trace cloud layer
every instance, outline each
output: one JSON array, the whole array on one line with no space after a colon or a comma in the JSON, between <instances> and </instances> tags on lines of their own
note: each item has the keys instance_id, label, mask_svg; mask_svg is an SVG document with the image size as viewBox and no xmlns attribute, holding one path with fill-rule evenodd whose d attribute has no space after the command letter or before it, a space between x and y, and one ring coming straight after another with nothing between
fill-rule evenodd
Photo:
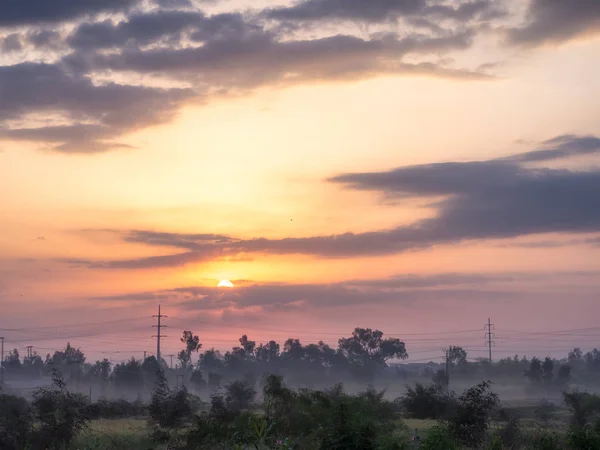
<instances>
[{"instance_id":1,"label":"cloud layer","mask_svg":"<svg viewBox=\"0 0 600 450\"><path fill-rule=\"evenodd\" d=\"M530 167L531 162L549 161L585 154L600 153L600 139L595 137L566 135L546 141L537 149L507 158L469 162L453 162L408 166L382 172L344 174L333 177L329 181L347 189L375 191L398 199L424 199L434 203L435 213L433 217L396 228L360 233L277 239L262 238L246 239L210 234L182 234L143 230L113 231L123 240L149 246L185 250L174 254L115 261L70 260L66 262L95 268L116 269L136 269L177 266L245 254L300 254L326 258L341 258L388 255L466 241L511 238L547 233L589 234L600 233L600 170L577 171ZM577 242L594 245L594 239L585 239Z\"/></svg>"},{"instance_id":2,"label":"cloud layer","mask_svg":"<svg viewBox=\"0 0 600 450\"><path fill-rule=\"evenodd\" d=\"M142 2L135 0L9 0L0 4L0 48L14 63L0 64L0 139L40 143L42 147L60 152L94 153L132 146L126 143L127 133L172 120L185 103L209 101L212 97L250 92L263 86L278 87L304 83L364 79L382 75L422 75L469 80L491 79L490 75L475 68L457 66L451 62L455 53L469 50L478 38L480 31L502 23L508 14L501 4L487 0L464 0L453 2L434 0L375 0L371 1L307 0L288 6L248 12L232 11L209 15L187 0ZM532 0L522 27L508 29L510 43L531 45L567 40L598 31L599 14L596 0L576 0L572 2ZM368 24L370 29L362 29L356 24Z\"/></svg>"}]
</instances>

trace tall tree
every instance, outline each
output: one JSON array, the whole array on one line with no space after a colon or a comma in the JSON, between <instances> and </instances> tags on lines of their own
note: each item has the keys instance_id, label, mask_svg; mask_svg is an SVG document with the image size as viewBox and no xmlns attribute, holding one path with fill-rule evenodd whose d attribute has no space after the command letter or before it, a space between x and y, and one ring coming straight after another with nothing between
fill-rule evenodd
<instances>
[{"instance_id":1,"label":"tall tree","mask_svg":"<svg viewBox=\"0 0 600 450\"><path fill-rule=\"evenodd\" d=\"M404 343L396 338L392 338L384 339L381 331L368 328L356 328L353 332L351 337L347 338L343 338L339 340L339 347L351 364L364 367L370 366L375 367L380 366L384 366L389 359L394 358L404 359L408 357Z\"/></svg>"},{"instance_id":2,"label":"tall tree","mask_svg":"<svg viewBox=\"0 0 600 450\"><path fill-rule=\"evenodd\" d=\"M463 366L467 364L467 353L462 347L456 346L450 346L448 350L448 359L450 364L459 366Z\"/></svg>"},{"instance_id":3,"label":"tall tree","mask_svg":"<svg viewBox=\"0 0 600 450\"><path fill-rule=\"evenodd\" d=\"M197 352L201 349L202 345L199 340L199 336L195 335L190 331L184 331L181 339L181 342L185 344L185 349L178 353L178 358L181 364L181 368L189 368L191 365L192 353Z\"/></svg>"}]
</instances>

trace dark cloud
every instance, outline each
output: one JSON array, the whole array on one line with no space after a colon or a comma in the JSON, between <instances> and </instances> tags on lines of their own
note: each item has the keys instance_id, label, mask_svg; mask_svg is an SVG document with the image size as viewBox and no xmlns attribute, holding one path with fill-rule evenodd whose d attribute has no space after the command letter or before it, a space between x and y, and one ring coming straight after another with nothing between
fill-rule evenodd
<instances>
[{"instance_id":1,"label":"dark cloud","mask_svg":"<svg viewBox=\"0 0 600 450\"><path fill-rule=\"evenodd\" d=\"M207 20L203 13L187 11L155 11L155 12L131 15L125 20L116 24L109 19L102 22L90 23L85 23L79 26L67 40L71 47L81 50L87 50L107 48L119 48L131 45L137 46L150 44L166 37L173 39L178 43L182 32L188 28L199 29Z\"/></svg>"},{"instance_id":2,"label":"dark cloud","mask_svg":"<svg viewBox=\"0 0 600 450\"><path fill-rule=\"evenodd\" d=\"M488 0L453 2L453 5L438 3L434 1L422 0L372 0L368 1L356 0L305 0L291 6L268 9L263 13L267 18L283 21L332 21L341 20L362 21L374 23L389 21L395 21L400 18L429 17L440 19L452 19L464 22L484 14L490 17L500 14L499 10Z\"/></svg>"},{"instance_id":3,"label":"dark cloud","mask_svg":"<svg viewBox=\"0 0 600 450\"><path fill-rule=\"evenodd\" d=\"M463 303L489 301L513 300L524 297L522 292L506 285L516 281L526 282L546 286L554 281L579 283L581 277L596 279L598 272L567 272L563 273L536 272L530 273L444 273L425 275L401 275L390 278L343 282L328 284L267 284L235 283L235 289L224 289L213 286L192 286L173 289L143 292L120 295L94 297L89 300L100 302L160 302L182 307L189 310L215 311L231 308L245 310L256 308L271 311L300 308L304 310L308 308L321 309L341 307L350 307L354 305L403 305L420 302L440 302L455 301ZM541 299L547 294L540 294ZM496 287L489 286L492 282ZM488 285L486 289L481 286Z\"/></svg>"},{"instance_id":4,"label":"dark cloud","mask_svg":"<svg viewBox=\"0 0 600 450\"><path fill-rule=\"evenodd\" d=\"M185 102L210 100L211 95L240 94L268 85L281 86L308 82L363 79L382 74L428 75L451 78L487 79L489 74L455 69L429 62L406 62L406 56L441 54L470 47L474 33L467 29L438 36L381 34L368 39L347 35L338 35L317 39L289 39L265 28L253 18L231 13L208 16L197 10L155 10L143 13L133 13L117 23L113 19L80 24L68 37L49 30L28 30L19 38L42 50L68 48L74 50L53 64L27 62L11 66L0 66L0 139L38 142L55 151L64 152L96 153L131 146L120 142L121 136L137 129L170 121ZM96 74L120 74L124 77L160 77L191 88L160 89L137 84L101 83L93 80ZM23 121L33 114L56 120L60 125L15 128L14 121Z\"/></svg>"},{"instance_id":5,"label":"dark cloud","mask_svg":"<svg viewBox=\"0 0 600 450\"><path fill-rule=\"evenodd\" d=\"M472 34L465 32L442 38L411 37L403 38L387 35L378 39L366 40L351 36L340 35L319 39L281 42L268 32L241 30L245 35L206 41L202 47L181 49L127 50L117 55L98 55L88 63L97 70L128 71L168 75L189 80L201 79L212 86L235 90L242 90L269 84L298 83L317 80L322 81L370 77L376 74L397 74L417 72L458 77L483 78L488 76L476 73L449 70L430 64L409 64L402 60L409 53L429 54L470 47Z\"/></svg>"},{"instance_id":6,"label":"dark cloud","mask_svg":"<svg viewBox=\"0 0 600 450\"><path fill-rule=\"evenodd\" d=\"M357 173L340 175L328 180L348 188L375 191L390 196L406 198L436 199L434 217L394 229L336 235L275 239L236 239L232 237L216 235L186 235L137 231L122 233L123 240L164 247L186 248L185 253L124 261L86 262L91 267L118 268L142 268L162 266L175 266L222 257L251 253L288 254L301 254L332 258L387 255L465 241L510 238L546 233L600 233L600 171L578 171L525 168L515 161L491 160L476 162L448 163L408 166L385 172ZM546 142L560 147L562 155L578 154L578 149L589 147L592 137L562 136ZM524 161L541 160L530 152ZM555 154L546 154L545 159L555 158ZM572 142L573 148L567 147L567 142Z\"/></svg>"},{"instance_id":7,"label":"dark cloud","mask_svg":"<svg viewBox=\"0 0 600 450\"><path fill-rule=\"evenodd\" d=\"M523 26L508 30L509 41L514 44L521 45L534 46L549 43L561 43L587 34L600 32L600 2L596 0L530 0L527 16L527 21Z\"/></svg>"},{"instance_id":8,"label":"dark cloud","mask_svg":"<svg viewBox=\"0 0 600 450\"><path fill-rule=\"evenodd\" d=\"M50 1L46 0L2 0L0 3L0 27L8 27L65 21L86 15L103 12L111 12L126 11L139 1L137 0L54 0Z\"/></svg>"},{"instance_id":9,"label":"dark cloud","mask_svg":"<svg viewBox=\"0 0 600 450\"><path fill-rule=\"evenodd\" d=\"M593 136L562 135L544 142L542 148L537 150L517 155L508 159L520 162L538 162L600 153L600 138Z\"/></svg>"},{"instance_id":10,"label":"dark cloud","mask_svg":"<svg viewBox=\"0 0 600 450\"><path fill-rule=\"evenodd\" d=\"M163 122L172 118L184 100L193 96L193 91L186 89L163 89L110 83L102 85L94 84L90 79L57 65L25 63L16 65L0 67L0 91L2 96L0 104L0 139L36 141L50 143L55 151L91 153L125 146L110 140L116 135L134 128ZM34 128L10 128L1 126L2 122L26 118L30 113L41 113L51 117L55 115L74 123L70 125L49 126Z\"/></svg>"},{"instance_id":11,"label":"dark cloud","mask_svg":"<svg viewBox=\"0 0 600 450\"><path fill-rule=\"evenodd\" d=\"M21 40L21 36L17 33L13 33L1 39L0 40L0 49L2 52L9 53L19 51L23 48L23 44Z\"/></svg>"},{"instance_id":12,"label":"dark cloud","mask_svg":"<svg viewBox=\"0 0 600 450\"><path fill-rule=\"evenodd\" d=\"M193 3L189 0L155 0L156 5L162 8L168 9L172 8L176 9L181 8L189 8L193 6Z\"/></svg>"},{"instance_id":13,"label":"dark cloud","mask_svg":"<svg viewBox=\"0 0 600 450\"><path fill-rule=\"evenodd\" d=\"M483 290L472 286L460 288L427 289L426 286L414 288L402 289L380 286L378 282L384 285L385 280L375 280L371 286L367 281L360 286L344 283L338 283L325 285L313 284L270 284L237 286L233 289L224 289L215 287L199 286L110 296L94 297L89 300L108 302L136 301L143 302L162 302L192 310L215 311L231 308L240 309L259 308L270 311L302 307L322 309L327 308L346 307L363 304L377 305L386 304L404 304L427 300L443 301L454 300L465 301L487 299L501 300L513 297L515 294L510 291L490 289Z\"/></svg>"},{"instance_id":14,"label":"dark cloud","mask_svg":"<svg viewBox=\"0 0 600 450\"><path fill-rule=\"evenodd\" d=\"M28 41L32 44L34 48L38 49L43 48L58 48L62 43L62 35L57 31L53 30L35 29L31 29L26 35Z\"/></svg>"},{"instance_id":15,"label":"dark cloud","mask_svg":"<svg viewBox=\"0 0 600 450\"><path fill-rule=\"evenodd\" d=\"M426 0L372 0L367 2L360 0L309 0L299 2L292 6L271 9L264 12L267 17L278 20L305 21L336 20L340 19L379 22L386 20L391 20L406 15L413 15L423 11L427 3Z\"/></svg>"}]
</instances>

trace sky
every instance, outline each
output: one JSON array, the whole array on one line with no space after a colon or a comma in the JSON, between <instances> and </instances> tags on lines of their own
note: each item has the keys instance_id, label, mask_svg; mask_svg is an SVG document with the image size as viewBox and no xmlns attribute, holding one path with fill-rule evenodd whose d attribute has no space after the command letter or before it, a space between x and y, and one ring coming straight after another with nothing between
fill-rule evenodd
<instances>
[{"instance_id":1,"label":"sky","mask_svg":"<svg viewBox=\"0 0 600 450\"><path fill-rule=\"evenodd\" d=\"M229 349L243 333L259 342L297 338L306 343L321 340L334 344L357 327L377 328L406 342L411 362L440 358L445 345L464 345L471 357L486 356L484 325L490 317L495 329L494 357L528 354L562 356L572 347L593 348L600 337L600 110L600 3L596 0L322 0L212 0L8 0L0 3L0 328L8 347L23 350L29 344L42 355L71 342L96 359L108 355L114 361L155 351L155 315L160 304L165 315L164 352L176 353L184 328L198 333L205 348ZM233 281L234 288L216 287L224 279Z\"/></svg>"}]
</instances>

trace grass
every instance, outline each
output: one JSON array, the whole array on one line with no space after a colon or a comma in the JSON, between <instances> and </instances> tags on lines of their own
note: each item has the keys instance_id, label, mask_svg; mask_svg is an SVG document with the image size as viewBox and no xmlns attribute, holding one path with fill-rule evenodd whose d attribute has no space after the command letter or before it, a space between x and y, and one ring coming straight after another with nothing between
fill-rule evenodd
<instances>
[{"instance_id":1,"label":"grass","mask_svg":"<svg viewBox=\"0 0 600 450\"><path fill-rule=\"evenodd\" d=\"M90 428L78 436L71 446L71 450L142 450L154 448L148 436L145 418L138 419L117 419L113 420L103 419L92 421Z\"/></svg>"}]
</instances>

